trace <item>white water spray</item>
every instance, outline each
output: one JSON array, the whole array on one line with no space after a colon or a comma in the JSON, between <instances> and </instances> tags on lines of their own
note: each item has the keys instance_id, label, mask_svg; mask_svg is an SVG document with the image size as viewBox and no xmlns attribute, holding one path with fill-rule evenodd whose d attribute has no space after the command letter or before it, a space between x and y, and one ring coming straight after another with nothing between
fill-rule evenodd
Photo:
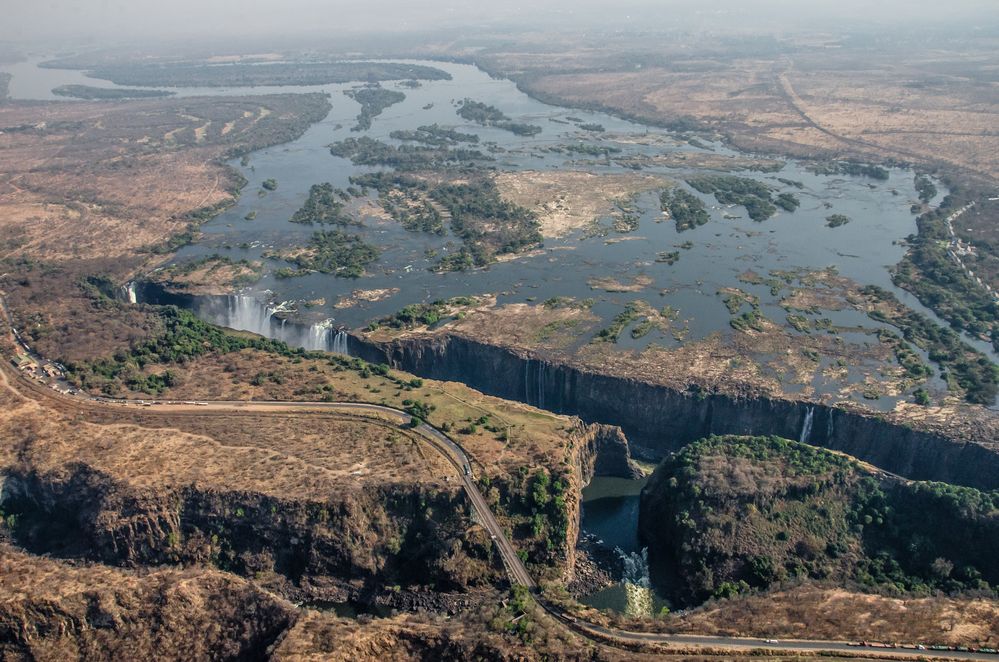
<instances>
[{"instance_id":1,"label":"white water spray","mask_svg":"<svg viewBox=\"0 0 999 662\"><path fill-rule=\"evenodd\" d=\"M134 281L130 281L125 287L125 293L128 303L133 304L137 304L137 294L136 285Z\"/></svg>"},{"instance_id":2,"label":"white water spray","mask_svg":"<svg viewBox=\"0 0 999 662\"><path fill-rule=\"evenodd\" d=\"M810 406L807 409L803 424L799 441L805 443L807 443L810 437L812 430L814 414L814 407Z\"/></svg>"},{"instance_id":3,"label":"white water spray","mask_svg":"<svg viewBox=\"0 0 999 662\"><path fill-rule=\"evenodd\" d=\"M834 410L830 408L828 411L827 427L826 436L826 444L831 444L833 439L834 431Z\"/></svg>"},{"instance_id":4,"label":"white water spray","mask_svg":"<svg viewBox=\"0 0 999 662\"><path fill-rule=\"evenodd\" d=\"M348 345L348 334L345 330L339 329L334 332L331 348L331 352L350 357Z\"/></svg>"},{"instance_id":5,"label":"white water spray","mask_svg":"<svg viewBox=\"0 0 999 662\"><path fill-rule=\"evenodd\" d=\"M329 347L329 340L332 328L332 320L328 320L309 326L308 338L304 341L305 349L312 351L327 351Z\"/></svg>"},{"instance_id":6,"label":"white water spray","mask_svg":"<svg viewBox=\"0 0 999 662\"><path fill-rule=\"evenodd\" d=\"M652 614L654 606L653 594L651 588L647 549L643 548L640 552L626 553L618 548L617 552L622 562L622 583L626 596L625 614L632 617L646 617Z\"/></svg>"}]
</instances>

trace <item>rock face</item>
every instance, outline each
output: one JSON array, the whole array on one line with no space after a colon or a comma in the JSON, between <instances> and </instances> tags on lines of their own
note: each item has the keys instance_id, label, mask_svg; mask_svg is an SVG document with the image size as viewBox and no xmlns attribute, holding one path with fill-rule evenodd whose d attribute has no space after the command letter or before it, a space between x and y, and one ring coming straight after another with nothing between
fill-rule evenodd
<instances>
[{"instance_id":1,"label":"rock face","mask_svg":"<svg viewBox=\"0 0 999 662\"><path fill-rule=\"evenodd\" d=\"M268 650L297 619L293 606L257 588L245 580L213 570L159 570L139 576L116 569L97 567L70 567L54 560L29 556L0 545L0 573L4 578L5 595L0 604L0 660L129 660L150 659L201 660L266 660Z\"/></svg>"},{"instance_id":2,"label":"rock face","mask_svg":"<svg viewBox=\"0 0 999 662\"><path fill-rule=\"evenodd\" d=\"M585 368L542 360L518 351L455 334L442 334L379 342L343 333L343 346L353 355L374 363L385 363L422 377L461 382L488 395L519 401L558 413L579 416L582 420L620 426L636 452L656 460L694 440L713 434L760 435L771 434L845 452L907 478L948 482L984 489L999 489L999 454L980 445L893 423L879 416L798 401L760 397L743 397L692 390L680 391L670 387L594 372ZM139 300L156 304L174 304L195 310L199 316L224 324L232 304L231 297L195 296L171 293L154 283L138 284ZM259 332L273 335L274 327L281 327L289 337L312 337L311 327L290 322L284 325L274 317ZM984 437L995 436L995 427L982 432Z\"/></svg>"},{"instance_id":3,"label":"rock face","mask_svg":"<svg viewBox=\"0 0 999 662\"><path fill-rule=\"evenodd\" d=\"M272 577L304 597L341 600L346 592L396 585L449 592L491 583L503 576L498 560L494 559L488 536L471 531L467 500L461 491L440 491L413 485L367 486L332 495L325 501L282 499L256 493L203 490L194 487L166 490L136 489L81 464L45 474L12 470L4 477L2 505L5 513L16 515L15 539L30 551L84 557L114 565L131 566L170 563L205 563L248 577Z\"/></svg>"},{"instance_id":4,"label":"rock face","mask_svg":"<svg viewBox=\"0 0 999 662\"><path fill-rule=\"evenodd\" d=\"M823 405L758 397L739 398L723 394L686 391L615 376L595 373L570 365L550 363L457 335L438 335L376 344L351 337L351 352L369 361L388 364L427 378L459 381L485 393L593 421L620 426L637 451L657 459L697 439L713 434L759 435L771 434L845 452L893 473L917 480L936 480L985 489L999 488L999 455L982 446L891 423L875 415L846 411Z\"/></svg>"}]
</instances>

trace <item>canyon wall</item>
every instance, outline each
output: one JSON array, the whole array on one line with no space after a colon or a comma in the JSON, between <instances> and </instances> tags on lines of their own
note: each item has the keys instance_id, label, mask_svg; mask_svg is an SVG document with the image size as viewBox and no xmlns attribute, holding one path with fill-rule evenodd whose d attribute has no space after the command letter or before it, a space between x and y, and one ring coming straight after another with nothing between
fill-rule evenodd
<instances>
[{"instance_id":1,"label":"canyon wall","mask_svg":"<svg viewBox=\"0 0 999 662\"><path fill-rule=\"evenodd\" d=\"M578 416L585 421L620 426L631 443L633 452L654 461L690 442L712 434L775 435L845 452L891 473L918 480L936 480L985 489L999 489L999 454L982 446L895 424L877 415L854 412L823 405L766 397L741 397L690 390L685 391L535 358L525 353L449 333L379 343L338 330L325 323L311 325L282 320L271 308L246 295L195 296L171 294L157 284L140 284L135 292L140 302L179 305L193 310L203 319L234 328L250 330L303 347L333 351L392 366L426 378L461 382L489 395L522 402L554 412Z\"/></svg>"},{"instance_id":2,"label":"canyon wall","mask_svg":"<svg viewBox=\"0 0 999 662\"><path fill-rule=\"evenodd\" d=\"M278 590L296 599L346 600L359 598L358 593L394 585L440 592L460 592L499 581L505 575L486 532L469 528L472 522L467 499L460 489L444 490L415 485L390 484L347 488L322 501L186 486L176 488L131 486L80 463L41 473L22 467L8 467L3 477L0 503L4 512L13 517L15 540L31 552L86 558L117 566L204 563L248 577L270 577Z\"/></svg>"},{"instance_id":3,"label":"canyon wall","mask_svg":"<svg viewBox=\"0 0 999 662\"><path fill-rule=\"evenodd\" d=\"M352 337L351 353L372 362L385 363L427 378L459 381L488 394L534 405L554 412L575 415L586 421L620 426L631 442L633 451L656 460L694 440L713 434L775 435L841 451L871 463L888 472L919 480L936 480L985 489L999 489L999 455L978 444L952 440L944 436L894 424L874 414L862 414L823 405L760 397L740 397L691 390L685 391L626 378L596 373L569 365L551 363L453 334L429 337L398 340L383 344L367 343Z\"/></svg>"}]
</instances>

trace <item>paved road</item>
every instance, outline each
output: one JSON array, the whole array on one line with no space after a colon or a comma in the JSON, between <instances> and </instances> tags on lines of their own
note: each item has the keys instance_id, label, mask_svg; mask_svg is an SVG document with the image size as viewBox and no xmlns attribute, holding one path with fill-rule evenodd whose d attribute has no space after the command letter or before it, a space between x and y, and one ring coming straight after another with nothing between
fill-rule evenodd
<instances>
[{"instance_id":1,"label":"paved road","mask_svg":"<svg viewBox=\"0 0 999 662\"><path fill-rule=\"evenodd\" d=\"M811 640L785 640L774 643L758 639L688 635L669 635L637 632L608 628L576 619L540 598L534 582L474 481L470 458L460 446L441 431L422 422L414 430L449 461L461 475L463 486L471 501L477 519L486 528L497 547L512 582L533 589L540 605L556 620L579 634L606 644L671 644L679 646L738 650L761 649L859 654L866 655L903 655L916 657L970 660L999 660L996 654L968 652L903 649L864 648L842 642ZM303 413L349 411L376 413L409 425L413 418L406 412L383 405L351 402L249 401L128 401L65 395L47 388L10 367L5 356L0 370L39 395L79 407L122 408L161 413L200 411L207 413L218 411L262 414L295 411ZM6 307L0 296L0 309Z\"/></svg>"}]
</instances>

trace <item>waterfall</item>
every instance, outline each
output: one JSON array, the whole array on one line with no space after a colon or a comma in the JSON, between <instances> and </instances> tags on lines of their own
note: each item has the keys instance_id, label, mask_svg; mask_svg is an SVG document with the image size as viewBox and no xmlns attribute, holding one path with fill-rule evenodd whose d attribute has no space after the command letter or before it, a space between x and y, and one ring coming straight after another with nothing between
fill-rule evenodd
<instances>
[{"instance_id":1,"label":"waterfall","mask_svg":"<svg viewBox=\"0 0 999 662\"><path fill-rule=\"evenodd\" d=\"M530 405L530 381L529 376L531 363L531 359L527 358L525 361L525 372L524 379L525 389L524 400L526 404Z\"/></svg>"},{"instance_id":2,"label":"waterfall","mask_svg":"<svg viewBox=\"0 0 999 662\"><path fill-rule=\"evenodd\" d=\"M304 344L306 349L312 351L328 351L329 347L329 339L332 329L332 320L325 320L322 322L314 324L309 327L309 334Z\"/></svg>"},{"instance_id":3,"label":"waterfall","mask_svg":"<svg viewBox=\"0 0 999 662\"><path fill-rule=\"evenodd\" d=\"M537 377L538 384L538 397L537 404L538 408L544 408L544 380L547 362L543 361L539 361L538 378Z\"/></svg>"},{"instance_id":4,"label":"waterfall","mask_svg":"<svg viewBox=\"0 0 999 662\"><path fill-rule=\"evenodd\" d=\"M828 411L827 427L826 436L826 444L828 445L832 443L834 432L834 410L830 408Z\"/></svg>"},{"instance_id":5,"label":"waterfall","mask_svg":"<svg viewBox=\"0 0 999 662\"><path fill-rule=\"evenodd\" d=\"M229 295L227 299L227 307L225 319L220 321L222 325L233 329L247 331L271 338L271 318L274 312L278 312L282 307L272 308L264 305L254 297L246 295Z\"/></svg>"},{"instance_id":6,"label":"waterfall","mask_svg":"<svg viewBox=\"0 0 999 662\"><path fill-rule=\"evenodd\" d=\"M814 407L809 406L806 412L799 441L807 443L810 437L812 431L814 412Z\"/></svg>"},{"instance_id":7,"label":"waterfall","mask_svg":"<svg viewBox=\"0 0 999 662\"><path fill-rule=\"evenodd\" d=\"M622 585L624 589L626 602L625 609L625 614L632 617L647 617L653 613L654 603L650 580L647 548L643 548L640 552L626 553L618 548L617 552L622 562Z\"/></svg>"},{"instance_id":8,"label":"waterfall","mask_svg":"<svg viewBox=\"0 0 999 662\"><path fill-rule=\"evenodd\" d=\"M349 335L344 329L337 329L334 334L331 347L331 351L334 353L346 356L350 356L348 344Z\"/></svg>"},{"instance_id":9,"label":"waterfall","mask_svg":"<svg viewBox=\"0 0 999 662\"><path fill-rule=\"evenodd\" d=\"M124 286L124 292L127 302L131 304L137 304L137 293L135 281L131 281Z\"/></svg>"}]
</instances>

